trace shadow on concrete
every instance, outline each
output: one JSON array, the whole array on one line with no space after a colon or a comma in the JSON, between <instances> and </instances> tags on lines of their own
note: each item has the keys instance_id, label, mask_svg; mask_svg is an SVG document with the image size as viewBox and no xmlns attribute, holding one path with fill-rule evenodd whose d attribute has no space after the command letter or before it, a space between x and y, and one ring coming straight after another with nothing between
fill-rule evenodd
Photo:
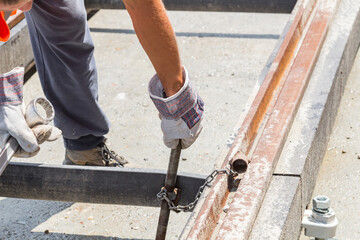
<instances>
[{"instance_id":1,"label":"shadow on concrete","mask_svg":"<svg viewBox=\"0 0 360 240\"><path fill-rule=\"evenodd\" d=\"M130 239L137 240L144 240L139 238L126 238L110 237L94 235L86 235L62 233L51 232L47 233L37 231L33 231L33 229L45 222L50 218L75 204L71 202L59 202L53 201L35 200L11 198L5 198L0 200L0 240L36 239L49 240L63 239L72 240L126 240Z\"/></svg>"},{"instance_id":2,"label":"shadow on concrete","mask_svg":"<svg viewBox=\"0 0 360 240\"><path fill-rule=\"evenodd\" d=\"M28 236L31 238L39 234L45 236L45 233L35 233L31 232L34 228L46 221L51 217L56 214L68 208L73 205L73 203L67 202L56 202L37 200L32 200L12 198L5 198L0 201L0 239L18 239L21 237ZM43 239L42 237L39 239Z\"/></svg>"},{"instance_id":3,"label":"shadow on concrete","mask_svg":"<svg viewBox=\"0 0 360 240\"><path fill-rule=\"evenodd\" d=\"M243 34L221 33L202 33L180 32L176 32L176 36L181 37L190 37L211 38L233 38L254 39L279 39L280 35L274 34ZM98 28L90 28L91 33L92 32L103 33L109 33L130 34L135 34L135 30L125 29L120 29Z\"/></svg>"}]
</instances>

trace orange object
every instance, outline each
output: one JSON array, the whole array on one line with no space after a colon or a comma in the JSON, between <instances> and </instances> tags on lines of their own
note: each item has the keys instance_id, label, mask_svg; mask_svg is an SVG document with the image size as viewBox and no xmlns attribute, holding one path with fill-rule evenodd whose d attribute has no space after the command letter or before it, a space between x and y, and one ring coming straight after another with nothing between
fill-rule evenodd
<instances>
[{"instance_id":1,"label":"orange object","mask_svg":"<svg viewBox=\"0 0 360 240\"><path fill-rule=\"evenodd\" d=\"M0 41L6 42L9 39L10 35L10 30L8 26L4 17L4 12L0 12ZM11 16L16 14L16 10L11 13Z\"/></svg>"}]
</instances>

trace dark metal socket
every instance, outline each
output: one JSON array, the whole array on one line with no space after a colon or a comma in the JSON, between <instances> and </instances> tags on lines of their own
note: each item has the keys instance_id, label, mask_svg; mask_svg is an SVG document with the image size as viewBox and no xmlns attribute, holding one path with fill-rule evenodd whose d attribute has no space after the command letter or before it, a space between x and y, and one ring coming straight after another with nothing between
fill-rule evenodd
<instances>
[{"instance_id":1,"label":"dark metal socket","mask_svg":"<svg viewBox=\"0 0 360 240\"><path fill-rule=\"evenodd\" d=\"M247 171L248 165L249 162L247 156L246 158L245 154L240 151L239 152L238 151L230 162L231 169L236 172L236 173L241 174Z\"/></svg>"}]
</instances>

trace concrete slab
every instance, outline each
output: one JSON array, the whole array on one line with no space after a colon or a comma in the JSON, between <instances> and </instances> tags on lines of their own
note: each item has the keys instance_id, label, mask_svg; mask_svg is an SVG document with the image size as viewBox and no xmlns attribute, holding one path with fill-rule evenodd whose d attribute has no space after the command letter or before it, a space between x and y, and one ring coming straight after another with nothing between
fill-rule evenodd
<instances>
[{"instance_id":1,"label":"concrete slab","mask_svg":"<svg viewBox=\"0 0 360 240\"><path fill-rule=\"evenodd\" d=\"M184 65L188 68L196 87L206 103L206 119L204 131L193 147L183 153L179 171L206 174L210 173L217 157L228 148L227 141L254 86L290 15L272 14L252 14L236 13L170 12L169 14L177 34ZM90 24L96 47L95 53L99 70L100 102L113 125L108 137L111 148L123 155L131 162L130 167L166 169L170 151L163 146L157 114L147 94L147 84L154 71L133 32L130 20L125 11L101 11L91 19ZM92 239L120 239L124 238L139 239L154 239L159 208L69 203L8 199L2 198L0 202L0 238L13 239ZM52 143L46 143L37 157L30 159L14 159L14 161L61 164L64 153L62 140ZM177 239L190 214L172 214L167 239ZM42 94L36 75L25 86L25 101ZM44 234L44 230L50 230L49 236Z\"/></svg>"},{"instance_id":2,"label":"concrete slab","mask_svg":"<svg viewBox=\"0 0 360 240\"><path fill-rule=\"evenodd\" d=\"M300 232L299 226L301 223L301 218L298 217L301 215L301 193L300 178L296 176L274 176L268 188L268 193L265 197L261 208L259 212L250 236L249 240L268 239L297 239ZM288 213L290 214L283 214Z\"/></svg>"},{"instance_id":3,"label":"concrete slab","mask_svg":"<svg viewBox=\"0 0 360 240\"><path fill-rule=\"evenodd\" d=\"M357 110L360 109L360 50L356 58L343 95L335 121L333 130L329 140L320 170L316 180L316 183L312 197L319 195L325 195L331 198L331 207L334 209L339 222L337 230L336 239L342 239L347 240L356 239L360 239L360 230L359 226L360 218L360 207L358 198L360 191L360 144L360 112ZM310 239L302 236L301 240ZM307 208L311 209L312 205Z\"/></svg>"},{"instance_id":4,"label":"concrete slab","mask_svg":"<svg viewBox=\"0 0 360 240\"><path fill-rule=\"evenodd\" d=\"M295 193L294 188L301 188L301 205L291 205L298 197L296 193L288 197L287 204L292 206L289 211L283 211L281 220L278 221L280 228L276 228L272 234L268 239L296 239L299 235L301 217L306 206L310 201L314 187L317 174L322 161L323 157L332 128L343 91L353 63L360 41L360 3L350 0L343 0L340 4L322 51L300 108L274 174L273 179L293 177L299 177L301 181L298 186L293 186L289 185L287 191ZM272 225L262 220L262 214L258 214L258 224L262 223L262 225L255 225L253 234L260 236L262 234L268 235L266 231L260 231L267 228ZM272 209L277 206L265 199L261 211L264 214L274 211ZM293 236L286 235L287 229L291 224L294 230ZM278 194L278 193L269 189L265 196L267 200L269 196ZM256 228L260 232L254 232ZM297 219L297 221L292 221L292 219Z\"/></svg>"}]
</instances>

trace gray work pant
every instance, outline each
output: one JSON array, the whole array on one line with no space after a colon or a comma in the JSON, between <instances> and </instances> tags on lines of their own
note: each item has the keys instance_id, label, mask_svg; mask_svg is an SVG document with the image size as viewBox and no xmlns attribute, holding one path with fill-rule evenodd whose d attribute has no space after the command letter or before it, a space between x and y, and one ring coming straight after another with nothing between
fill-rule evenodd
<instances>
[{"instance_id":1,"label":"gray work pant","mask_svg":"<svg viewBox=\"0 0 360 240\"><path fill-rule=\"evenodd\" d=\"M25 14L28 26L35 59L37 69L44 92L46 96L54 106L56 115L55 120L55 125L63 131L65 147L74 150L86 150L94 147L103 140L103 135L109 132L109 122L104 113L98 105L98 93L97 72L94 57L94 46L90 34L86 19L86 12L83 0L35 0L33 6L32 10Z\"/></svg>"}]
</instances>

